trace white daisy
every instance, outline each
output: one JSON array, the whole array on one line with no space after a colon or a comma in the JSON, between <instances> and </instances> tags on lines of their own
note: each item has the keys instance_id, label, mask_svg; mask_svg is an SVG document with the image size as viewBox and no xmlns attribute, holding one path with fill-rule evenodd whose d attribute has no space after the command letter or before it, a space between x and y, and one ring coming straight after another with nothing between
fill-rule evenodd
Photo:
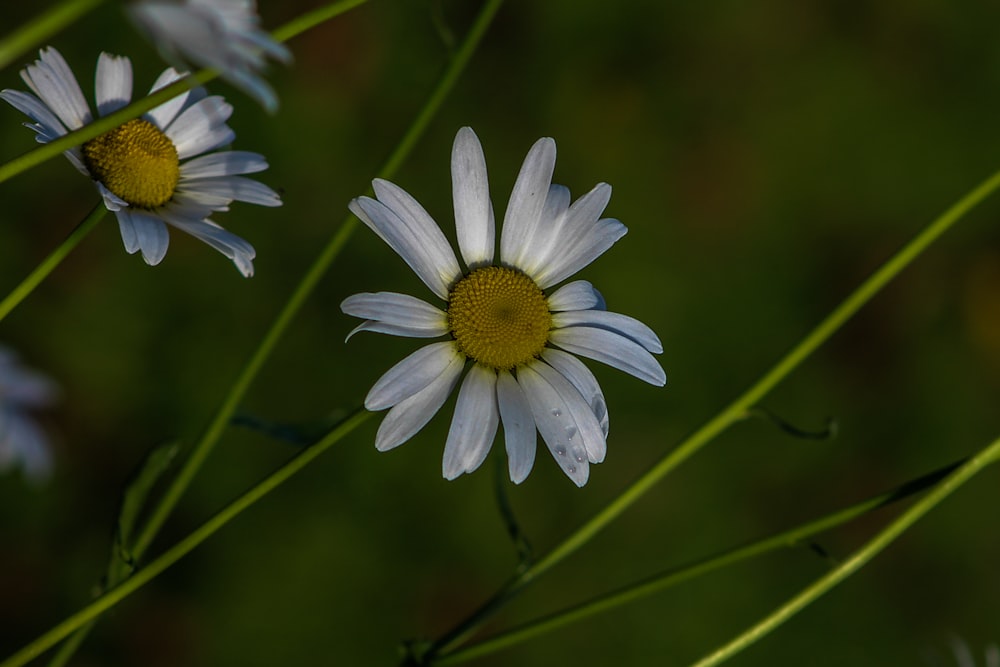
<instances>
[{"instance_id":1,"label":"white daisy","mask_svg":"<svg viewBox=\"0 0 1000 667\"><path fill-rule=\"evenodd\" d=\"M352 200L349 208L399 255L446 305L444 310L415 297L389 292L353 294L340 305L344 313L367 320L350 332L373 331L409 337L447 339L422 347L386 372L369 391L364 404L371 411L390 409L378 430L375 447L384 451L400 445L420 430L443 405L468 365L445 446L442 472L448 480L476 469L483 462L502 422L511 479L518 484L526 478L534 463L537 429L562 470L580 487L589 479L589 464L604 460L609 423L605 400L596 378L574 354L601 361L657 386L665 385L665 373L651 353L662 353L662 344L651 329L631 317L606 311L602 296L588 281L578 280L549 291L609 249L628 230L617 219L601 218L612 189L603 182L571 205L569 189L550 183L557 152L552 138L539 139L528 153L511 194L500 237L499 255L495 251L495 227L484 154L474 131L463 127L456 136L451 163L457 240L467 270L463 270L439 226L414 198L388 180L372 181L377 199L363 197Z\"/></svg>"},{"instance_id":2,"label":"white daisy","mask_svg":"<svg viewBox=\"0 0 1000 667\"><path fill-rule=\"evenodd\" d=\"M168 60L179 58L198 65L218 70L223 78L253 97L269 111L274 112L278 105L276 94L257 73L265 67L265 55L287 64L291 61L291 52L260 29L255 0L144 0L130 6L129 13L138 26L147 32Z\"/></svg>"},{"instance_id":3,"label":"white daisy","mask_svg":"<svg viewBox=\"0 0 1000 667\"><path fill-rule=\"evenodd\" d=\"M48 439L31 417L30 410L49 406L55 398L56 390L52 382L43 376L22 366L13 352L0 345L0 472L20 463L29 479L41 479L49 474L52 465Z\"/></svg>"},{"instance_id":4,"label":"white daisy","mask_svg":"<svg viewBox=\"0 0 1000 667\"><path fill-rule=\"evenodd\" d=\"M147 264L156 265L164 258L169 240L166 224L193 235L231 259L244 276L252 275L255 250L248 242L207 219L215 211L226 211L235 199L266 206L281 206L279 195L265 185L239 175L265 170L268 164L260 154L241 151L223 151L204 154L232 142L236 135L226 123L233 109L221 96L209 96L199 87L182 94L128 122L64 153L74 166L95 181L107 208L115 213L126 250L130 253L140 251ZM44 144L91 122L94 117L72 72L59 52L52 47L40 51L40 59L20 72L33 94L8 89L0 92L0 97L35 121L25 125L36 132L36 140ZM132 67L128 58L101 53L96 70L96 99L98 116L104 116L129 104L132 94ZM154 83L151 93L182 77L174 69L166 69Z\"/></svg>"}]
</instances>

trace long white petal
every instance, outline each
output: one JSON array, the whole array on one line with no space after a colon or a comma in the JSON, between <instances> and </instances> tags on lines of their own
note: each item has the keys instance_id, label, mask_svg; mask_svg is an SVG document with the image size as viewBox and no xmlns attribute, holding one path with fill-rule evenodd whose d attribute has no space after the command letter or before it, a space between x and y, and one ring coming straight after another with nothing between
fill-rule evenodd
<instances>
[{"instance_id":1,"label":"long white petal","mask_svg":"<svg viewBox=\"0 0 1000 667\"><path fill-rule=\"evenodd\" d=\"M547 300L550 311L557 312L590 309L600 305L600 295L590 282L585 280L579 280L564 285L549 296Z\"/></svg>"},{"instance_id":2,"label":"long white petal","mask_svg":"<svg viewBox=\"0 0 1000 667\"><path fill-rule=\"evenodd\" d=\"M237 175L258 172L268 169L268 164L264 156L252 152L231 150L211 153L194 158L185 163L183 169L183 178L204 178Z\"/></svg>"},{"instance_id":3,"label":"long white petal","mask_svg":"<svg viewBox=\"0 0 1000 667\"><path fill-rule=\"evenodd\" d=\"M500 259L505 263L520 267L524 258L530 251L530 239L544 209L550 186L556 158L556 148L554 140L550 138L541 138L533 145L526 157L512 191L505 215L501 236L501 246Z\"/></svg>"},{"instance_id":4,"label":"long white petal","mask_svg":"<svg viewBox=\"0 0 1000 667\"><path fill-rule=\"evenodd\" d=\"M345 299L341 304L341 309L345 314L409 331L421 332L422 337L433 337L442 335L448 332L447 316L445 312L422 300L408 295L389 292L355 294ZM358 328L352 334L360 330L378 330L366 324Z\"/></svg>"},{"instance_id":5,"label":"long white petal","mask_svg":"<svg viewBox=\"0 0 1000 667\"><path fill-rule=\"evenodd\" d=\"M662 368L647 350L632 340L614 332L590 327L571 327L551 331L549 339L551 343L569 352L590 358L609 365L656 386L663 386L666 382L666 375Z\"/></svg>"},{"instance_id":6,"label":"long white petal","mask_svg":"<svg viewBox=\"0 0 1000 667\"><path fill-rule=\"evenodd\" d=\"M496 371L474 364L460 387L454 416L449 429L442 464L442 471L445 478L451 480L462 474L471 472L478 468L486 457L496 434L499 417L496 390Z\"/></svg>"},{"instance_id":7,"label":"long white petal","mask_svg":"<svg viewBox=\"0 0 1000 667\"><path fill-rule=\"evenodd\" d=\"M453 252L442 235L439 241L435 239L436 235L426 229L408 224L395 211L379 201L366 197L360 197L351 201L349 208L356 215L400 256L426 285L439 297L446 300L451 283L460 275L458 264ZM439 235L440 230L435 227Z\"/></svg>"},{"instance_id":8,"label":"long white petal","mask_svg":"<svg viewBox=\"0 0 1000 667\"><path fill-rule=\"evenodd\" d=\"M606 439L609 433L609 417L606 401L601 388L596 378L583 362L573 355L558 349L546 348L542 353L542 359L569 380L589 404L594 415L600 424L603 433Z\"/></svg>"},{"instance_id":9,"label":"long white petal","mask_svg":"<svg viewBox=\"0 0 1000 667\"><path fill-rule=\"evenodd\" d=\"M59 52L55 48L49 47L41 50L39 60L25 68L21 73L22 78L31 89L63 123L70 130L75 130L92 121L93 116L75 76Z\"/></svg>"},{"instance_id":10,"label":"long white petal","mask_svg":"<svg viewBox=\"0 0 1000 667\"><path fill-rule=\"evenodd\" d=\"M178 190L190 195L214 198L220 201L242 201L262 206L277 207L283 205L280 197L276 192L266 185L257 181L241 176L222 176L210 178L189 178L186 169L186 163L181 166L181 179L178 184Z\"/></svg>"},{"instance_id":11,"label":"long white petal","mask_svg":"<svg viewBox=\"0 0 1000 667\"><path fill-rule=\"evenodd\" d=\"M462 273L452 248L440 227L418 201L407 192L392 182L382 179L373 179L372 185L376 198L394 212L405 225L414 232L438 259L440 270L455 281Z\"/></svg>"},{"instance_id":12,"label":"long white petal","mask_svg":"<svg viewBox=\"0 0 1000 667\"><path fill-rule=\"evenodd\" d=\"M227 230L210 220L194 220L188 219L163 212L169 224L197 238L218 251L231 260L244 277L250 277L254 274L253 260L257 254L254 247L246 240Z\"/></svg>"},{"instance_id":13,"label":"long white petal","mask_svg":"<svg viewBox=\"0 0 1000 667\"><path fill-rule=\"evenodd\" d=\"M131 218L136 232L139 249L145 262L151 266L155 266L161 262L167 251L169 243L169 234L165 223L157 217L130 210Z\"/></svg>"},{"instance_id":14,"label":"long white petal","mask_svg":"<svg viewBox=\"0 0 1000 667\"><path fill-rule=\"evenodd\" d=\"M490 198L485 157L479 139L471 128L463 127L458 132L454 141L451 159L451 168L453 188L453 200L458 244L465 264L471 268L493 261L495 240L495 222Z\"/></svg>"},{"instance_id":15,"label":"long white petal","mask_svg":"<svg viewBox=\"0 0 1000 667\"><path fill-rule=\"evenodd\" d=\"M579 239L569 247L552 253L548 264L540 269L537 273L530 274L543 289L559 283L588 265L605 252L627 233L627 228L619 220L608 218L600 220L586 232L581 234Z\"/></svg>"},{"instance_id":16,"label":"long white petal","mask_svg":"<svg viewBox=\"0 0 1000 667\"><path fill-rule=\"evenodd\" d=\"M525 250L520 259L519 268L533 278L547 263L552 252L561 251L564 244L560 244L571 198L570 190L563 185L553 184L549 188L544 207L537 224L533 228L529 237L525 243Z\"/></svg>"},{"instance_id":17,"label":"long white petal","mask_svg":"<svg viewBox=\"0 0 1000 667\"><path fill-rule=\"evenodd\" d=\"M623 314L601 310L588 309L563 312L553 314L552 319L553 328L562 328L578 326L589 326L614 332L626 337L638 343L651 353L658 354L663 352L662 344L653 330L639 320Z\"/></svg>"},{"instance_id":18,"label":"long white petal","mask_svg":"<svg viewBox=\"0 0 1000 667\"><path fill-rule=\"evenodd\" d=\"M345 343L356 334L362 332L370 332L409 338L436 338L442 335L439 331L422 328L409 325L396 324L374 320L366 320L352 329L345 338Z\"/></svg>"},{"instance_id":19,"label":"long white petal","mask_svg":"<svg viewBox=\"0 0 1000 667\"><path fill-rule=\"evenodd\" d=\"M115 212L116 218L119 224L120 232L125 249L129 254L133 254L139 250L139 246L138 235L128 209L123 209Z\"/></svg>"},{"instance_id":20,"label":"long white petal","mask_svg":"<svg viewBox=\"0 0 1000 667\"><path fill-rule=\"evenodd\" d=\"M41 100L29 93L8 89L0 91L0 98L31 118L35 123L24 123L24 125L36 133L36 140L40 143L48 143L68 132L62 123Z\"/></svg>"},{"instance_id":21,"label":"long white petal","mask_svg":"<svg viewBox=\"0 0 1000 667\"><path fill-rule=\"evenodd\" d=\"M133 73L131 63L127 57L115 56L102 52L98 60L95 78L97 110L99 116L105 116L128 105L131 100L133 83Z\"/></svg>"},{"instance_id":22,"label":"long white petal","mask_svg":"<svg viewBox=\"0 0 1000 667\"><path fill-rule=\"evenodd\" d=\"M508 371L501 371L498 376L496 388L499 412L503 426L510 479L516 484L520 484L528 475L533 467L537 443L535 423L530 406L519 384Z\"/></svg>"},{"instance_id":23,"label":"long white petal","mask_svg":"<svg viewBox=\"0 0 1000 667\"><path fill-rule=\"evenodd\" d=\"M187 90L165 102L146 113L145 117L162 130L166 128L171 124L188 101L191 91ZM156 92L184 76L172 68L168 68L161 73L150 89L150 93Z\"/></svg>"},{"instance_id":24,"label":"long white petal","mask_svg":"<svg viewBox=\"0 0 1000 667\"><path fill-rule=\"evenodd\" d=\"M591 463L598 463L604 460L606 452L606 435L602 425L591 407L589 401L569 379L558 370L545 363L536 362L530 367L544 378L563 400L578 431L575 437L572 432L567 432L567 439L572 442L575 438L582 442Z\"/></svg>"},{"instance_id":25,"label":"long white petal","mask_svg":"<svg viewBox=\"0 0 1000 667\"><path fill-rule=\"evenodd\" d=\"M440 409L457 384L464 367L464 362L457 358L448 366L422 390L395 405L387 414L380 425L376 437L376 448L380 451L386 451L404 443L428 423Z\"/></svg>"},{"instance_id":26,"label":"long white petal","mask_svg":"<svg viewBox=\"0 0 1000 667\"><path fill-rule=\"evenodd\" d=\"M557 463L571 480L581 488L589 479L589 454L573 411L569 406L567 400L569 392L561 391L550 383L537 369L545 365L540 361L518 368L517 379L529 403L538 430ZM576 394L579 402L583 404L583 399L567 381L562 381ZM594 425L600 435L600 428L595 419ZM583 405L583 410L589 413L589 408Z\"/></svg>"},{"instance_id":27,"label":"long white petal","mask_svg":"<svg viewBox=\"0 0 1000 667\"><path fill-rule=\"evenodd\" d=\"M371 411L378 411L391 407L422 390L451 365L457 363L464 363L464 357L460 354L452 341L444 341L427 345L415 351L399 362L382 375L369 392L365 400L365 408Z\"/></svg>"},{"instance_id":28,"label":"long white petal","mask_svg":"<svg viewBox=\"0 0 1000 667\"><path fill-rule=\"evenodd\" d=\"M209 96L185 108L170 125L162 129L175 145L179 159L183 160L230 143L235 139L235 133L226 123L234 108L220 96Z\"/></svg>"}]
</instances>

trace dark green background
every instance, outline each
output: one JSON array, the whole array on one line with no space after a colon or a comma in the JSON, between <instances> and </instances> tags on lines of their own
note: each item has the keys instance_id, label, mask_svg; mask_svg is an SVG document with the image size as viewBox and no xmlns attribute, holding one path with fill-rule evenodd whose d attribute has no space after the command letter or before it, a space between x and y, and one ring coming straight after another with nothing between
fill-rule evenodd
<instances>
[{"instance_id":1,"label":"dark green background","mask_svg":"<svg viewBox=\"0 0 1000 667\"><path fill-rule=\"evenodd\" d=\"M665 390L591 363L608 397L612 425L608 456L582 491L565 479L543 449L528 480L509 495L535 549L545 551L605 504L689 432L735 397L908 238L1000 165L1000 7L981 1L886 0L881 2L607 2L564 0L507 3L439 116L395 180L420 200L453 238L448 158L455 130L471 124L484 142L498 220L523 155L538 136L554 136L560 150L555 179L580 195L601 180L615 186L609 213L631 230L614 249L578 275L598 285L612 309L647 321L664 341ZM111 215L0 328L0 339L59 381L64 395L44 421L55 437L56 475L34 488L14 473L0 478L0 653L6 655L83 604L104 565L120 492L146 451L162 441L195 439L291 290L423 103L449 55L439 24L460 38L479 3L375 0L290 42L296 63L269 73L283 106L273 118L222 82L210 86L234 102L235 148L265 153L272 167L259 178L284 194L281 210L239 204L216 220L257 246L256 276L248 281L212 249L177 232L160 267L126 254ZM542 579L500 616L496 629L838 508L972 453L997 436L1000 381L1000 203L993 199L964 220L764 401L768 408L807 429L836 416L841 434L832 442L799 441L760 421L738 424L677 471L579 553ZM451 405L401 449L381 455L373 447L376 418L104 619L74 665L393 665L401 638L440 635L491 594L516 562L493 501L491 465L451 483L439 476ZM732 665L922 665L956 633L977 649L1000 638L1000 545L996 529L999 471L989 468L859 573L735 660ZM481 665L685 665L704 655L824 573L829 563L801 547L732 568L482 660ZM360 227L251 389L242 410L264 419L295 423L323 419L359 404L376 377L420 342L366 334L342 343L354 321L339 313L340 300L357 291L397 290L432 298L401 261L369 231ZM0 293L14 286L98 201L95 191L65 160L57 159L0 185ZM226 434L152 551L165 548L297 450L258 433L235 427ZM153 50L109 3L54 39L92 100L94 63L101 49L133 57L137 89L146 89L163 67ZM898 511L890 508L819 539L832 558L844 558ZM5 106L0 111L0 160L34 146L20 114ZM264 26L277 27L314 3L262 1ZM39 9L25 3L3 8L5 32ZM0 87L24 89L13 66L0 73Z\"/></svg>"}]
</instances>

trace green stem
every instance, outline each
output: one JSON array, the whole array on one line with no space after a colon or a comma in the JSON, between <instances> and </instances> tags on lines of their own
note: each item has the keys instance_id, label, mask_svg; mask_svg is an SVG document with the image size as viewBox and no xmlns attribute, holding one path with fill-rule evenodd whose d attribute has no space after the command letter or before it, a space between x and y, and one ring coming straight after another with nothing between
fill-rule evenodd
<instances>
[{"instance_id":1,"label":"green stem","mask_svg":"<svg viewBox=\"0 0 1000 667\"><path fill-rule=\"evenodd\" d=\"M106 0L69 0L51 8L26 24L19 29L0 40L0 69L4 68L23 53L43 42L52 35L58 32L81 16L102 4Z\"/></svg>"},{"instance_id":2,"label":"green stem","mask_svg":"<svg viewBox=\"0 0 1000 667\"><path fill-rule=\"evenodd\" d=\"M241 513L291 477L369 418L371 414L361 407L317 443L307 448L224 508L195 530L140 570L24 647L1 663L0 667L20 667L50 648L59 641L112 607L150 581L182 558Z\"/></svg>"},{"instance_id":3,"label":"green stem","mask_svg":"<svg viewBox=\"0 0 1000 667\"><path fill-rule=\"evenodd\" d=\"M100 118L51 142L42 145L0 166L0 183L63 152L133 119L195 86L204 84L216 78L220 73L210 69L203 69L194 74L183 78L106 116ZM275 31L274 35L281 35L280 41L284 41L299 34L364 2L366 0L340 0L291 21Z\"/></svg>"},{"instance_id":4,"label":"green stem","mask_svg":"<svg viewBox=\"0 0 1000 667\"><path fill-rule=\"evenodd\" d=\"M683 441L628 487L604 508L525 571L513 577L487 602L432 646L429 656L446 654L467 640L499 609L519 593L522 588L585 544L666 476L732 424L746 415L747 411L830 337L866 303L938 238L969 211L1000 187L999 170L967 194L925 228L856 289L815 328L745 392Z\"/></svg>"},{"instance_id":5,"label":"green stem","mask_svg":"<svg viewBox=\"0 0 1000 667\"><path fill-rule=\"evenodd\" d=\"M725 645L696 663L693 667L710 667L720 664L745 649L771 632L799 611L862 567L883 550L911 526L987 465L1000 459L1000 439L996 439L938 485L926 496L920 500L841 564L816 581L761 621Z\"/></svg>"},{"instance_id":6,"label":"green stem","mask_svg":"<svg viewBox=\"0 0 1000 667\"><path fill-rule=\"evenodd\" d=\"M725 567L784 548L796 547L816 535L849 522L861 516L916 494L934 485L965 462L964 460L949 465L898 486L894 489L793 528L698 561L653 575L642 581L560 611L545 616L451 653L432 662L439 666L458 664L490 654L567 625L615 608Z\"/></svg>"},{"instance_id":7,"label":"green stem","mask_svg":"<svg viewBox=\"0 0 1000 667\"><path fill-rule=\"evenodd\" d=\"M84 218L62 243L58 246L16 287L0 302L0 322L37 287L62 261L97 224L103 217L107 211L102 201Z\"/></svg>"}]
</instances>

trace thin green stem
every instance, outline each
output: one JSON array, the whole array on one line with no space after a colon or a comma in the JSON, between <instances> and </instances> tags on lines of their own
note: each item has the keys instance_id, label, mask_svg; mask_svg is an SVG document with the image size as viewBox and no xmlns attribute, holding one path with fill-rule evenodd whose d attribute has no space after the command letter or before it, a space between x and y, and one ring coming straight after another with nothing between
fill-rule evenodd
<instances>
[{"instance_id":1,"label":"thin green stem","mask_svg":"<svg viewBox=\"0 0 1000 667\"><path fill-rule=\"evenodd\" d=\"M599 512L526 570L508 580L498 592L465 620L437 641L428 653L430 657L445 655L466 641L499 609L516 596L522 588L584 545L671 472L732 424L746 415L747 411L827 340L866 303L938 238L969 211L1000 187L1000 170L968 193L925 228L866 280L768 371L740 396L669 452Z\"/></svg>"},{"instance_id":2,"label":"thin green stem","mask_svg":"<svg viewBox=\"0 0 1000 667\"><path fill-rule=\"evenodd\" d=\"M60 245L55 248L31 273L0 302L0 322L41 283L100 221L107 211L102 201L85 217Z\"/></svg>"},{"instance_id":3,"label":"thin green stem","mask_svg":"<svg viewBox=\"0 0 1000 667\"><path fill-rule=\"evenodd\" d=\"M896 539L906 530L986 466L1000 459L1000 439L997 439L974 456L863 546L841 564L813 583L765 618L728 643L696 663L693 667L711 667L722 663L764 637L806 606L861 568Z\"/></svg>"},{"instance_id":4,"label":"thin green stem","mask_svg":"<svg viewBox=\"0 0 1000 667\"><path fill-rule=\"evenodd\" d=\"M372 415L361 407L317 443L307 448L228 505L191 533L134 574L27 645L1 663L0 667L20 667L50 648L58 642L97 617L143 586L189 553L230 521L282 484L355 429Z\"/></svg>"},{"instance_id":5,"label":"thin green stem","mask_svg":"<svg viewBox=\"0 0 1000 667\"><path fill-rule=\"evenodd\" d=\"M941 468L883 493L777 534L740 546L684 566L670 569L648 577L642 581L523 624L508 631L467 646L433 662L436 666L454 665L491 654L564 626L607 611L725 567L784 548L796 547L818 534L845 524L861 516L914 495L931 487L964 463L965 459Z\"/></svg>"},{"instance_id":6,"label":"thin green stem","mask_svg":"<svg viewBox=\"0 0 1000 667\"><path fill-rule=\"evenodd\" d=\"M4 68L23 53L43 42L49 37L75 21L76 19L102 4L105 0L68 0L51 8L12 33L0 40L0 69Z\"/></svg>"},{"instance_id":7,"label":"thin green stem","mask_svg":"<svg viewBox=\"0 0 1000 667\"><path fill-rule=\"evenodd\" d=\"M82 144L148 111L193 87L204 84L216 78L220 74L213 69L202 69L194 74L183 78L106 116L100 118L51 142L42 145L0 166L0 183L41 163L69 149ZM291 21L274 32L283 42L364 2L366 0L340 0Z\"/></svg>"}]
</instances>

